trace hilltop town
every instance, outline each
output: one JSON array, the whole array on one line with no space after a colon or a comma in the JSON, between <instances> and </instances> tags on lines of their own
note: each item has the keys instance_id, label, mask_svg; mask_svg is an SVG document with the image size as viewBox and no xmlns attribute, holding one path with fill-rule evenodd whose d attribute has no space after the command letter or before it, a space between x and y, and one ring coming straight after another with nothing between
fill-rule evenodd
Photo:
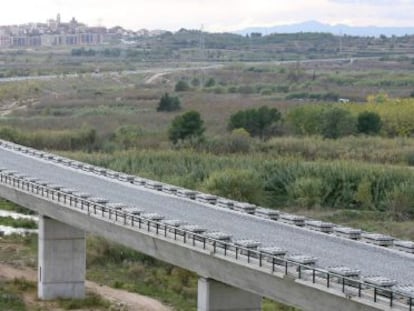
<instances>
[{"instance_id":1,"label":"hilltop town","mask_svg":"<svg viewBox=\"0 0 414 311\"><path fill-rule=\"evenodd\" d=\"M145 29L137 31L127 30L119 26L110 28L99 26L92 27L80 22L73 18L68 22L62 22L60 14L54 19L50 19L45 23L31 23L19 25L14 25L0 26L0 48L21 48L44 47L69 46L84 45L97 45L111 42L113 40L131 37L148 37L158 35L163 31L149 31Z\"/></svg>"}]
</instances>

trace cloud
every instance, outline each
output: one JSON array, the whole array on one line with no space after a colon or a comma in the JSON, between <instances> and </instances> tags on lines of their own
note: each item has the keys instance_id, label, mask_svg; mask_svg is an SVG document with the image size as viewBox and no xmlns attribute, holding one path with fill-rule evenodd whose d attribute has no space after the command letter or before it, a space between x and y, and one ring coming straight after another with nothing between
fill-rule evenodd
<instances>
[{"instance_id":1,"label":"cloud","mask_svg":"<svg viewBox=\"0 0 414 311\"><path fill-rule=\"evenodd\" d=\"M360 5L377 6L400 5L404 5L411 4L411 1L403 0L329 0L329 2L340 4L355 5Z\"/></svg>"},{"instance_id":2,"label":"cloud","mask_svg":"<svg viewBox=\"0 0 414 311\"><path fill-rule=\"evenodd\" d=\"M43 22L60 12L64 22L75 16L80 21L92 25L97 25L98 21L107 26L121 25L127 28L136 29L144 28L178 30L179 28L198 29L203 25L206 30L213 31L231 31L253 26L269 26L315 20L331 24L346 23L353 25L370 25L407 26L413 24L412 17L414 10L414 0L263 0L127 0L35 0L15 0L3 2L0 12L0 20L2 24L9 24L31 22Z\"/></svg>"}]
</instances>

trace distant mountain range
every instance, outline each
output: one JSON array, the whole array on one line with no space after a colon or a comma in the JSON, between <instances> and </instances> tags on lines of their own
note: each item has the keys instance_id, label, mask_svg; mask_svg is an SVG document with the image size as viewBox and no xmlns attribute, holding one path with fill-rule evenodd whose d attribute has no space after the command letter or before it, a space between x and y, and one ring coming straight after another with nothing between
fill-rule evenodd
<instances>
[{"instance_id":1,"label":"distant mountain range","mask_svg":"<svg viewBox=\"0 0 414 311\"><path fill-rule=\"evenodd\" d=\"M284 25L269 27L256 27L248 28L234 32L242 35L249 34L253 32L258 32L264 35L274 33L287 33L310 32L316 32L331 33L337 35L368 36L380 37L378 36L383 35L388 37L393 35L398 36L410 35L414 34L414 27L381 27L375 26L357 27L345 25L344 24L332 25L322 23L315 21L308 21L306 22L288 25Z\"/></svg>"}]
</instances>

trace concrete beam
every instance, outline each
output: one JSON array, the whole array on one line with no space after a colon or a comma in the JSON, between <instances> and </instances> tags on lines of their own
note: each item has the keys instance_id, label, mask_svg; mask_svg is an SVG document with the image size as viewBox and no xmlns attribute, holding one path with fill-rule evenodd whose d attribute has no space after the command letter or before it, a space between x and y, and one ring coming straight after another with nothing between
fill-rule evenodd
<instances>
[{"instance_id":1,"label":"concrete beam","mask_svg":"<svg viewBox=\"0 0 414 311\"><path fill-rule=\"evenodd\" d=\"M225 284L211 279L201 277L198 281L198 288L197 311L261 311L262 297Z\"/></svg>"},{"instance_id":2,"label":"concrete beam","mask_svg":"<svg viewBox=\"0 0 414 311\"><path fill-rule=\"evenodd\" d=\"M38 260L39 264L38 269L38 298L47 300L59 298L83 298L85 294L85 279L86 257L85 232L81 230L45 216L40 216L39 221L39 256Z\"/></svg>"},{"instance_id":3,"label":"concrete beam","mask_svg":"<svg viewBox=\"0 0 414 311\"><path fill-rule=\"evenodd\" d=\"M321 285L306 283L300 280L294 280L287 278L281 273L270 274L266 271L259 270L247 264L235 263L221 257L193 247L189 244L184 244L164 238L160 235L156 237L138 232L129 227L122 226L101 219L86 215L77 210L73 210L47 200L0 184L0 196L22 206L66 223L70 225L101 236L113 241L124 245L158 259L194 272L198 274L224 283L240 289L290 305L297 307L305 311L389 311L394 310L384 305L376 304L354 296L350 297Z\"/></svg>"}]
</instances>

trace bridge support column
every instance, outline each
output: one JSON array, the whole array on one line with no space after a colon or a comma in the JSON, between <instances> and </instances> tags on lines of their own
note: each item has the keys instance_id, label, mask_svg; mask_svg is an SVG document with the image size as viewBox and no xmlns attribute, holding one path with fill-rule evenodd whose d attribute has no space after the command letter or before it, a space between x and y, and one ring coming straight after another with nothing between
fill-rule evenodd
<instances>
[{"instance_id":1,"label":"bridge support column","mask_svg":"<svg viewBox=\"0 0 414 311\"><path fill-rule=\"evenodd\" d=\"M40 216L39 221L39 256L38 260L39 264L38 269L38 295L40 299L71 298L83 298L85 294L86 245L85 244L85 232L83 231L45 216Z\"/></svg>"},{"instance_id":2,"label":"bridge support column","mask_svg":"<svg viewBox=\"0 0 414 311\"><path fill-rule=\"evenodd\" d=\"M198 283L198 292L197 311L261 311L262 297L258 296L257 295L219 282L211 279L199 278Z\"/></svg>"}]
</instances>

